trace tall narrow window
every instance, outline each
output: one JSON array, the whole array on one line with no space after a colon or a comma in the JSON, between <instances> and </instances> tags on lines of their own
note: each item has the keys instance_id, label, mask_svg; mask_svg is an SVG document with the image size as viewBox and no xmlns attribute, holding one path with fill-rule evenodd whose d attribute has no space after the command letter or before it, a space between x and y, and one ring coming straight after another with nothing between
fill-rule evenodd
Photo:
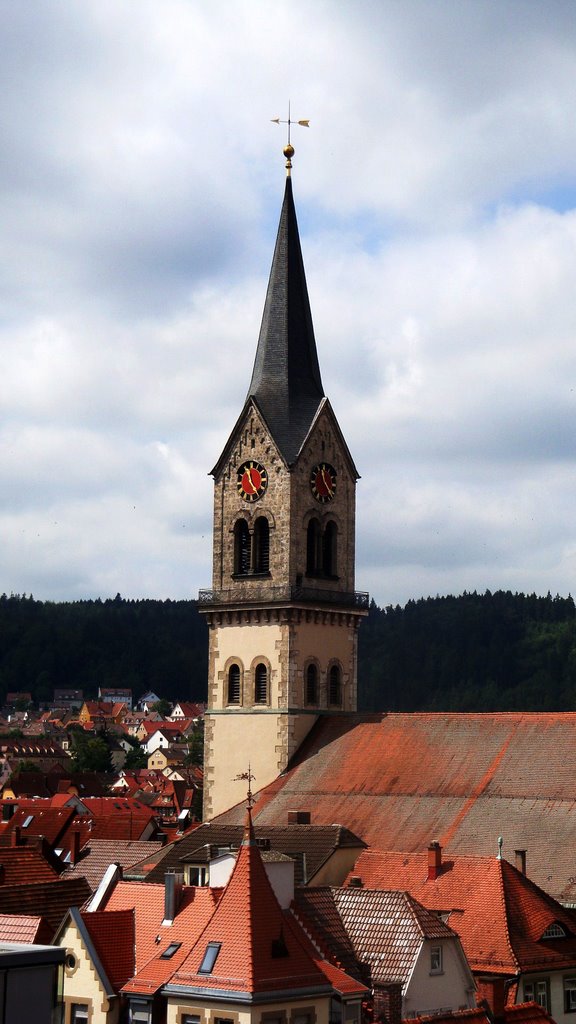
<instances>
[{"instance_id":1,"label":"tall narrow window","mask_svg":"<svg viewBox=\"0 0 576 1024\"><path fill-rule=\"evenodd\" d=\"M329 672L329 704L333 706L340 706L342 701L341 684L341 676L340 667L337 665L332 665Z\"/></svg>"},{"instance_id":2,"label":"tall narrow window","mask_svg":"<svg viewBox=\"0 0 576 1024\"><path fill-rule=\"evenodd\" d=\"M313 662L307 666L306 673L306 691L305 695L306 703L312 705L318 703L318 671L317 667Z\"/></svg>"},{"instance_id":3,"label":"tall narrow window","mask_svg":"<svg viewBox=\"0 0 576 1024\"><path fill-rule=\"evenodd\" d=\"M323 567L323 574L326 576L335 576L337 571L336 553L337 527L335 523L331 521L326 526L322 540Z\"/></svg>"},{"instance_id":4,"label":"tall narrow window","mask_svg":"<svg viewBox=\"0 0 576 1024\"><path fill-rule=\"evenodd\" d=\"M321 549L321 531L320 522L314 518L309 521L307 532L307 555L306 574L312 576L316 576L320 574Z\"/></svg>"},{"instance_id":5,"label":"tall narrow window","mask_svg":"<svg viewBox=\"0 0 576 1024\"><path fill-rule=\"evenodd\" d=\"M228 673L228 685L227 704L240 704L240 667L236 663L230 666Z\"/></svg>"},{"instance_id":6,"label":"tall narrow window","mask_svg":"<svg viewBox=\"0 0 576 1024\"><path fill-rule=\"evenodd\" d=\"M266 704L268 700L268 673L266 665L260 662L255 669L255 704Z\"/></svg>"},{"instance_id":7,"label":"tall narrow window","mask_svg":"<svg viewBox=\"0 0 576 1024\"><path fill-rule=\"evenodd\" d=\"M250 570L250 536L247 522L243 519L239 519L235 524L234 529L234 573L240 575L248 574Z\"/></svg>"},{"instance_id":8,"label":"tall narrow window","mask_svg":"<svg viewBox=\"0 0 576 1024\"><path fill-rule=\"evenodd\" d=\"M253 544L254 548L253 572L257 573L267 573L269 570L269 524L266 517L261 516L256 519L254 530Z\"/></svg>"}]
</instances>

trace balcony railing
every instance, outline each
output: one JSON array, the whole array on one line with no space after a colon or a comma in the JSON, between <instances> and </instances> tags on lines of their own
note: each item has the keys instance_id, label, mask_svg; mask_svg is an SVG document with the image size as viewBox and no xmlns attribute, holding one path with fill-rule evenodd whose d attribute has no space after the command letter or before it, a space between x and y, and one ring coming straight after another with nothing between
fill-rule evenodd
<instances>
[{"instance_id":1,"label":"balcony railing","mask_svg":"<svg viewBox=\"0 0 576 1024\"><path fill-rule=\"evenodd\" d=\"M227 589L211 590L203 589L199 591L198 602L200 606L209 606L239 604L246 605L271 604L279 604L288 602L337 605L358 609L369 609L369 594L364 592L348 592L304 586L252 586L248 585Z\"/></svg>"}]
</instances>

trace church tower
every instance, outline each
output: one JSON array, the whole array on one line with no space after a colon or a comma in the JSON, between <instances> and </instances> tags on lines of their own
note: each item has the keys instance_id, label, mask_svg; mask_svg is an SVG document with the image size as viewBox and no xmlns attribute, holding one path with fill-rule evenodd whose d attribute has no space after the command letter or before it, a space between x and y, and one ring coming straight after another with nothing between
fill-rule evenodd
<instances>
[{"instance_id":1,"label":"church tower","mask_svg":"<svg viewBox=\"0 0 576 1024\"><path fill-rule=\"evenodd\" d=\"M292 192L291 168L292 146L286 146L286 186L251 383L243 409L214 468L213 589L200 592L199 604L209 626L208 710L205 717L204 818L209 819L245 798L246 782L236 779L250 768L258 790L280 775L320 715L353 713L357 706L357 630L368 605L368 595L354 592L356 468L322 385Z\"/></svg>"}]
</instances>

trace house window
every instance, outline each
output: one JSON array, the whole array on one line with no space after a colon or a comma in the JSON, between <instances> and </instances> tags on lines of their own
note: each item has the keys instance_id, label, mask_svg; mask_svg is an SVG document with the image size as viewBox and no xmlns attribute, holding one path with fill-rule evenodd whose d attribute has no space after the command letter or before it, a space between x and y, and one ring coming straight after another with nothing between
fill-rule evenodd
<instances>
[{"instance_id":1,"label":"house window","mask_svg":"<svg viewBox=\"0 0 576 1024\"><path fill-rule=\"evenodd\" d=\"M332 706L340 706L342 702L341 681L341 675L340 668L338 665L334 665L330 668L329 675L329 704Z\"/></svg>"},{"instance_id":2,"label":"house window","mask_svg":"<svg viewBox=\"0 0 576 1024\"><path fill-rule=\"evenodd\" d=\"M89 1016L89 1009L88 1004L83 1004L73 1003L71 1007L71 1014L70 1018L71 1024L88 1024Z\"/></svg>"},{"instance_id":3,"label":"house window","mask_svg":"<svg viewBox=\"0 0 576 1024\"><path fill-rule=\"evenodd\" d=\"M255 704L266 704L268 700L268 674L266 665L260 662L255 669Z\"/></svg>"},{"instance_id":4,"label":"house window","mask_svg":"<svg viewBox=\"0 0 576 1024\"><path fill-rule=\"evenodd\" d=\"M208 870L207 866L191 865L186 868L186 884L193 886L206 886L208 883Z\"/></svg>"},{"instance_id":5,"label":"house window","mask_svg":"<svg viewBox=\"0 0 576 1024\"><path fill-rule=\"evenodd\" d=\"M181 947L182 943L180 942L174 942L169 944L166 948L160 955L160 959L171 959L180 947Z\"/></svg>"},{"instance_id":6,"label":"house window","mask_svg":"<svg viewBox=\"0 0 576 1024\"><path fill-rule=\"evenodd\" d=\"M345 1021L349 1024L359 1024L361 1017L361 1003L358 1001L345 1002L344 1010L345 1014Z\"/></svg>"},{"instance_id":7,"label":"house window","mask_svg":"<svg viewBox=\"0 0 576 1024\"><path fill-rule=\"evenodd\" d=\"M535 1001L546 1010L550 1011L549 980L546 978L528 981L524 981L523 990L524 988L524 1001Z\"/></svg>"},{"instance_id":8,"label":"house window","mask_svg":"<svg viewBox=\"0 0 576 1024\"><path fill-rule=\"evenodd\" d=\"M199 1014L183 1014L180 1019L180 1024L200 1024L201 1018Z\"/></svg>"},{"instance_id":9,"label":"house window","mask_svg":"<svg viewBox=\"0 0 576 1024\"><path fill-rule=\"evenodd\" d=\"M306 673L306 693L305 698L307 704L318 704L318 671L317 667L313 662L307 666Z\"/></svg>"},{"instance_id":10,"label":"house window","mask_svg":"<svg viewBox=\"0 0 576 1024\"><path fill-rule=\"evenodd\" d=\"M542 935L542 939L559 939L567 937L567 933L563 926L556 922L552 922L545 930Z\"/></svg>"},{"instance_id":11,"label":"house window","mask_svg":"<svg viewBox=\"0 0 576 1024\"><path fill-rule=\"evenodd\" d=\"M240 704L240 665L234 664L230 666L228 673L228 685L227 704Z\"/></svg>"},{"instance_id":12,"label":"house window","mask_svg":"<svg viewBox=\"0 0 576 1024\"><path fill-rule=\"evenodd\" d=\"M430 950L430 974L439 974L443 973L443 967L442 946L433 946Z\"/></svg>"},{"instance_id":13,"label":"house window","mask_svg":"<svg viewBox=\"0 0 576 1024\"><path fill-rule=\"evenodd\" d=\"M572 976L564 978L564 1008L565 1012L576 1012L576 976Z\"/></svg>"},{"instance_id":14,"label":"house window","mask_svg":"<svg viewBox=\"0 0 576 1024\"><path fill-rule=\"evenodd\" d=\"M130 1024L151 1024L151 1004L144 1000L136 1000L130 1003L129 1016Z\"/></svg>"},{"instance_id":15,"label":"house window","mask_svg":"<svg viewBox=\"0 0 576 1024\"><path fill-rule=\"evenodd\" d=\"M202 962L199 968L199 974L212 974L213 969L221 947L221 942L209 942L207 945Z\"/></svg>"},{"instance_id":16,"label":"house window","mask_svg":"<svg viewBox=\"0 0 576 1024\"><path fill-rule=\"evenodd\" d=\"M215 1017L214 1020L214 1024L235 1024L234 1020L229 1018Z\"/></svg>"}]
</instances>

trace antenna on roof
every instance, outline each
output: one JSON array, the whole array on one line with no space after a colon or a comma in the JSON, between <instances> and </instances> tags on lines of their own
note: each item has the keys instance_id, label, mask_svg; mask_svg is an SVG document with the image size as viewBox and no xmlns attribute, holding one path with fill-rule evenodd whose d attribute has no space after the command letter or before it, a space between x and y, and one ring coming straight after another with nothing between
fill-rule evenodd
<instances>
[{"instance_id":1,"label":"antenna on roof","mask_svg":"<svg viewBox=\"0 0 576 1024\"><path fill-rule=\"evenodd\" d=\"M499 835L498 840L498 852L497 859L500 860L502 859L503 837Z\"/></svg>"}]
</instances>

